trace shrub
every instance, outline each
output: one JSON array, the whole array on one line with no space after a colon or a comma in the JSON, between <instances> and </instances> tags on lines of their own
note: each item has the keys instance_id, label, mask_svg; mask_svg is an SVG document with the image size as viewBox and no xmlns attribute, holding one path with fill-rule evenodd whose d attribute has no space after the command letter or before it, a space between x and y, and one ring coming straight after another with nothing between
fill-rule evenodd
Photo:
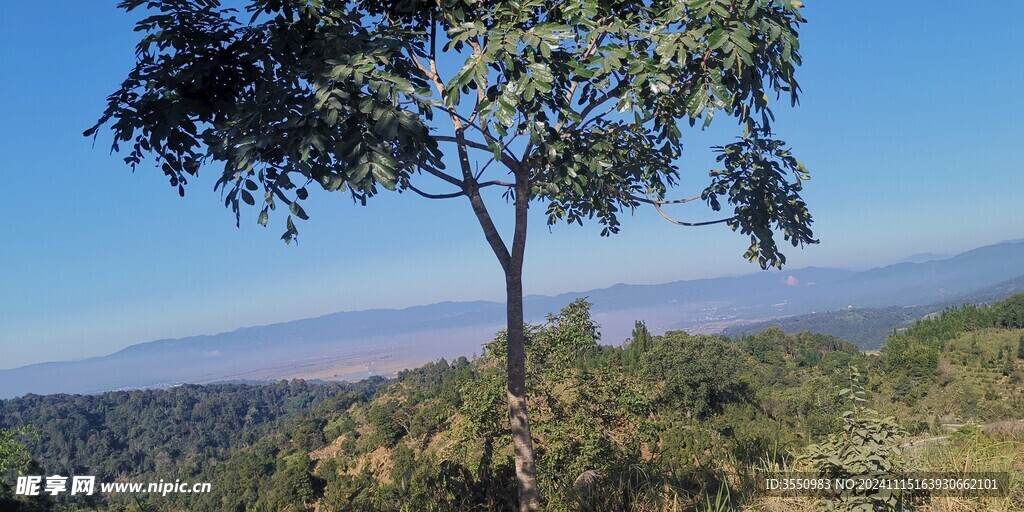
<instances>
[{"instance_id":1,"label":"shrub","mask_svg":"<svg viewBox=\"0 0 1024 512\"><path fill-rule=\"evenodd\" d=\"M821 478L842 479L868 476L897 475L905 471L905 465L898 442L906 434L893 417L882 417L875 411L865 407L866 395L856 368L851 368L851 387L841 390L840 395L850 400L851 409L843 413L841 432L832 435L824 442L807 447L803 458L808 461ZM826 503L826 510L899 510L907 500L899 491L871 490L857 490L841 491Z\"/></svg>"}]
</instances>

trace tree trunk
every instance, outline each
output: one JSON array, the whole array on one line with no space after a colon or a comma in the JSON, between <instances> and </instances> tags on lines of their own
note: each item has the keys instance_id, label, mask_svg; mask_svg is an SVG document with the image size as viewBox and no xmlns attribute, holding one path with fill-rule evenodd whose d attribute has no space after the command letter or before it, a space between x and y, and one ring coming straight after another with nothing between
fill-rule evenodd
<instances>
[{"instance_id":1,"label":"tree trunk","mask_svg":"<svg viewBox=\"0 0 1024 512\"><path fill-rule=\"evenodd\" d=\"M531 512L540 510L540 494L537 478L532 439L527 410L523 296L522 277L527 227L530 186L527 173L517 170L514 188L515 196L515 225L510 251L492 221L480 194L478 185L470 172L465 146L460 144L459 149L460 160L466 178L463 187L486 238L503 269L506 281L507 319L507 399L513 444L520 512ZM462 140L462 132L456 131L456 137Z\"/></svg>"},{"instance_id":2,"label":"tree trunk","mask_svg":"<svg viewBox=\"0 0 1024 512\"><path fill-rule=\"evenodd\" d=\"M515 275L506 275L507 305L507 374L508 378L507 397L516 471L521 512L528 512L540 510L540 501L531 431L528 417L526 397L526 380L522 280L521 271Z\"/></svg>"},{"instance_id":3,"label":"tree trunk","mask_svg":"<svg viewBox=\"0 0 1024 512\"><path fill-rule=\"evenodd\" d=\"M515 188L515 224L509 264L505 270L507 309L507 374L508 378L507 397L520 505L520 512L530 512L540 510L540 494L537 478L533 444L527 409L526 392L526 364L522 275L528 219L529 185L528 179L521 173L517 173Z\"/></svg>"}]
</instances>

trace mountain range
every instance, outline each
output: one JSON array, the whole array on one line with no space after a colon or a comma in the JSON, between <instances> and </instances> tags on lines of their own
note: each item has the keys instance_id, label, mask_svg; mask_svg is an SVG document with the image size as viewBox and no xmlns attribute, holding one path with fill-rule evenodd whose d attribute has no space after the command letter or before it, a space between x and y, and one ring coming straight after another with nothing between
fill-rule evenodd
<instances>
[{"instance_id":1,"label":"mountain range","mask_svg":"<svg viewBox=\"0 0 1024 512\"><path fill-rule=\"evenodd\" d=\"M130 346L110 355L75 361L42 363L0 371L0 399L30 393L89 393L120 389L168 386L184 383L265 380L296 377L333 380L353 380L376 374L386 375L442 357L452 358L476 353L504 325L504 303L473 300L469 302L445 302L402 309L379 309L329 314L325 316L263 326L247 327L224 333L153 341ZM576 298L585 297L593 304L594 317L602 325L603 343L621 343L629 334L635 320L644 320L654 333L680 328L693 332L719 332L729 327L780 318L853 309L866 310L897 306L933 310L960 302L988 302L1019 291L1024 280L1024 241L1013 241L979 248L950 257L910 261L863 271L811 267L784 271L764 271L742 276L682 281L652 285L618 284L607 288L549 296L531 295L524 299L527 321L538 322Z\"/></svg>"}]
</instances>

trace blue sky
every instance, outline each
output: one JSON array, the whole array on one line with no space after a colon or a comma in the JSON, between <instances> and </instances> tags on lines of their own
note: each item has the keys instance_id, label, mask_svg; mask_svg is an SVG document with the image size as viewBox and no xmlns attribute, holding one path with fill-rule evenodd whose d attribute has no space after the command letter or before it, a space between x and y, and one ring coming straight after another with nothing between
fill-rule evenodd
<instances>
[{"instance_id":1,"label":"blue sky","mask_svg":"<svg viewBox=\"0 0 1024 512\"><path fill-rule=\"evenodd\" d=\"M214 172L200 176L182 200L154 167L131 174L101 135L95 148L81 134L101 112L106 98L133 63L132 17L114 8L114 1L7 2L0 13L0 170L5 196L0 205L0 368L104 354L140 341L215 332L344 310L404 306L447 300L501 299L502 277L465 200L431 201L408 195L384 195L364 209L339 196L318 195L309 201L298 247L280 243L281 225L259 228L251 215L238 230L213 188ZM821 245L786 252L793 268L812 265L860 268L888 263L918 252L950 253L1024 235L1019 125L1024 116L1024 58L1019 50L1019 20L1024 18L1024 3L1008 0L978 4L936 1L874 3L813 0L804 11L810 22L803 30L802 107L777 109L777 130L813 172L806 191ZM756 271L741 257L746 240L721 226L695 230L675 227L647 209L624 221L623 234L601 239L596 225L546 227L539 207L531 225L525 277L526 292L546 294L608 286L617 282L653 283ZM706 147L731 137L725 126L711 134L695 134L683 163L695 191L713 160ZM496 204L499 217L510 212Z\"/></svg>"}]
</instances>

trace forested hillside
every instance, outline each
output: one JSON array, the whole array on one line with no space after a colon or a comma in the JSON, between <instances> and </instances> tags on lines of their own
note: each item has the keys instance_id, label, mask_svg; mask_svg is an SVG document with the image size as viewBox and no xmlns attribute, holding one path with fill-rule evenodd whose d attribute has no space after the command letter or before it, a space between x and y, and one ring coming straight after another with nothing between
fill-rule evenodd
<instances>
[{"instance_id":1,"label":"forested hillside","mask_svg":"<svg viewBox=\"0 0 1024 512\"><path fill-rule=\"evenodd\" d=\"M729 327L723 330L724 334L734 337L752 334L763 331L771 327L777 327L788 333L811 332L830 334L851 342L866 350L871 351L879 349L893 332L904 329L922 317L944 309L939 304L930 306L894 306L883 308L853 308L817 313L812 313Z\"/></svg>"},{"instance_id":2,"label":"forested hillside","mask_svg":"<svg viewBox=\"0 0 1024 512\"><path fill-rule=\"evenodd\" d=\"M775 329L736 338L670 332L654 337L638 322L631 341L620 348L603 345L586 303L579 299L528 332L528 369L540 478L547 510L808 510L822 504L811 498L777 498L761 492L752 476L784 469L833 474L853 464L844 454L865 452L893 468L941 471L1024 471L1024 437L1015 421L1024 417L1024 295L988 307L964 306L918 323L890 339L880 355L866 355L850 342L828 335L806 333L791 335ZM137 474L182 475L213 482L212 494L118 497L95 503L101 510L297 511L390 510L505 510L515 499L504 391L504 346L501 332L479 358L429 363L376 387L374 382L352 388L287 382L267 387L196 387L83 396L30 397L2 403L6 428L25 423L37 426L41 439L28 447L47 475L74 467L130 478ZM1018 510L1024 507L1024 492L1019 481L1006 497L959 499L957 510ZM950 510L943 498L905 496L902 503L918 510ZM263 400L274 403L266 417L285 418L249 426L245 416ZM119 421L119 404L132 403L143 422ZM184 440L204 447L182 454ZM856 436L860 428L876 432L869 440ZM107 424L106 432L86 426Z\"/></svg>"},{"instance_id":3,"label":"forested hillside","mask_svg":"<svg viewBox=\"0 0 1024 512\"><path fill-rule=\"evenodd\" d=\"M376 378L354 384L289 382L261 385L222 384L201 386L185 385L172 388L102 393L98 395L29 395L16 399L0 401L0 429L29 428L20 432L36 466L44 469L47 475L93 475L104 481L128 478L174 479L198 474L206 467L229 457L239 448L248 446L277 430L294 428L288 421L303 417L317 406L345 407L349 402L369 399L382 379ZM83 504L79 496L74 503Z\"/></svg>"},{"instance_id":4,"label":"forested hillside","mask_svg":"<svg viewBox=\"0 0 1024 512\"><path fill-rule=\"evenodd\" d=\"M842 338L870 351L880 348L894 332L901 331L921 318L961 304L991 304L1005 299L1024 289L1024 275L959 297L954 301L947 300L927 305L896 305L879 308L845 308L839 310L804 314L733 326L724 329L723 333L733 337L760 332L775 325L790 334L806 331L829 334Z\"/></svg>"}]
</instances>

